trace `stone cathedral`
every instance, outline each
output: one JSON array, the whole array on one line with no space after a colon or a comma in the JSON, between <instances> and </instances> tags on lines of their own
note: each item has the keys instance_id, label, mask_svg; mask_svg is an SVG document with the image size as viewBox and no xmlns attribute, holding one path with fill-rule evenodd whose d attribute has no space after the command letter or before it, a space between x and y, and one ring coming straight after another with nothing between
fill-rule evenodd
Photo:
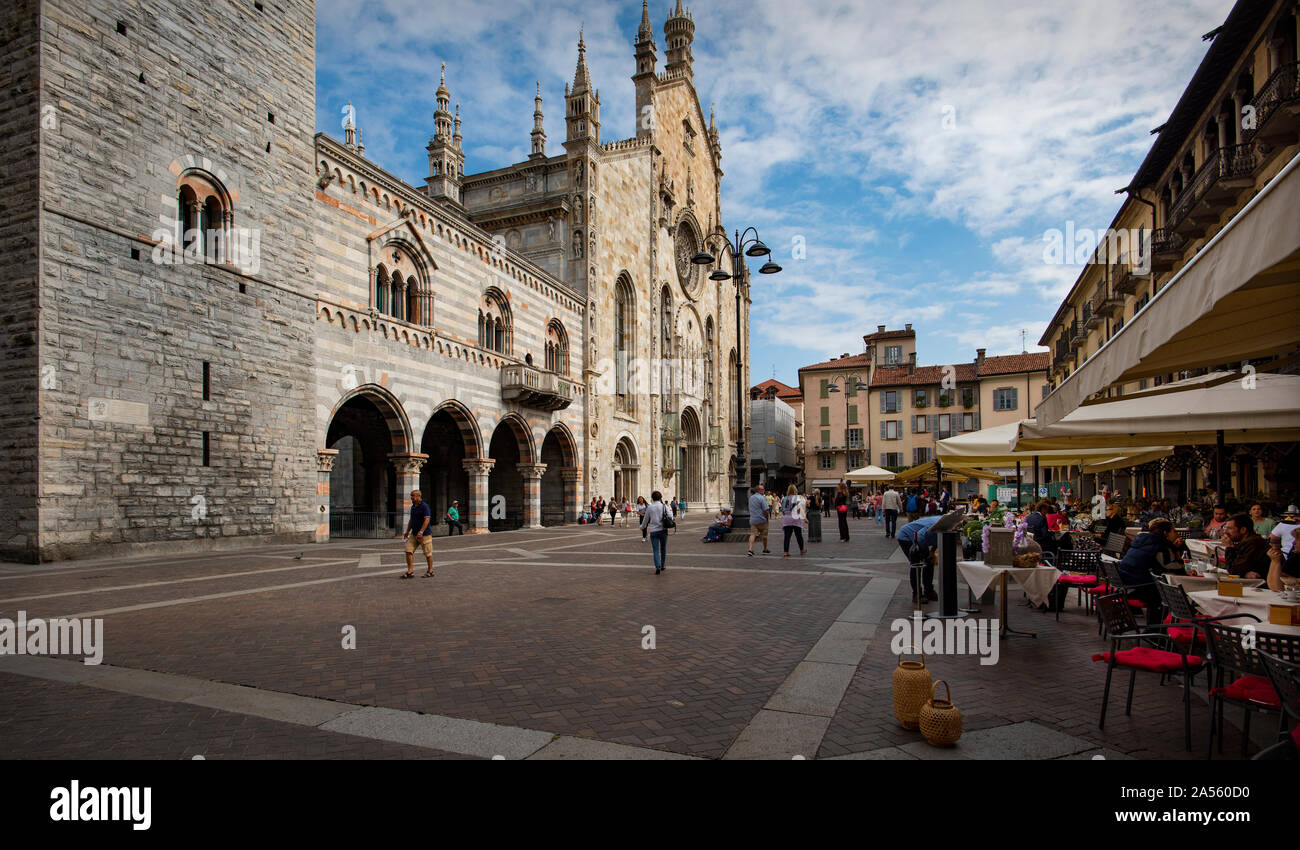
<instances>
[{"instance_id":1,"label":"stone cathedral","mask_svg":"<svg viewBox=\"0 0 1300 850\"><path fill-rule=\"evenodd\" d=\"M0 224L12 260L1 273L7 305L0 439L0 556L34 561L136 550L200 548L394 534L417 487L439 518L455 503L470 533L571 523L590 497L647 497L654 488L705 508L731 503L731 469L746 411L736 409L736 365L748 360L748 281L738 291L689 259L704 247L731 271L720 229L721 148L712 110L706 118L692 76L693 19L679 1L664 23L664 69L645 4L630 60L637 118L624 139L602 140L601 101L579 33L575 72L564 93L565 139L548 153L541 88L520 93L535 109L528 159L479 174L466 174L461 121L445 73L432 99L427 179L414 186L366 157L362 131L349 107L342 140L315 131L315 8L311 0L221 0L198 7L159 0L16 0L1 14L6 56L4 180L10 213Z\"/></svg>"}]
</instances>

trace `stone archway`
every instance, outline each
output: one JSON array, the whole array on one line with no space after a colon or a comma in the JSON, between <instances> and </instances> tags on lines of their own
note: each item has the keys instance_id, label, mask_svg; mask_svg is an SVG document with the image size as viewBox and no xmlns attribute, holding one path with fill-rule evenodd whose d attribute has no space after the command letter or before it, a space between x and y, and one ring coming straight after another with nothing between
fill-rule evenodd
<instances>
[{"instance_id":1,"label":"stone archway","mask_svg":"<svg viewBox=\"0 0 1300 850\"><path fill-rule=\"evenodd\" d=\"M465 461L477 459L482 456L477 427L472 414L462 405L456 402L446 402L434 411L425 427L421 442L421 453L428 456L420 475L421 488L425 500L430 504L436 523L442 523L449 505L455 500L463 524L467 529L471 527L470 519L472 499L471 477Z\"/></svg>"},{"instance_id":2,"label":"stone archway","mask_svg":"<svg viewBox=\"0 0 1300 850\"><path fill-rule=\"evenodd\" d=\"M540 525L545 526L561 525L574 519L580 507L577 489L577 452L573 437L565 426L557 423L547 434L541 447L540 462L545 467L540 480Z\"/></svg>"},{"instance_id":3,"label":"stone archway","mask_svg":"<svg viewBox=\"0 0 1300 850\"><path fill-rule=\"evenodd\" d=\"M516 415L512 414L502 419L493 432L489 445L488 456L493 461L488 478L488 528L492 531L512 530L537 524L539 518L531 509L529 497L536 498L542 471L534 460L533 440L528 425Z\"/></svg>"},{"instance_id":4,"label":"stone archway","mask_svg":"<svg viewBox=\"0 0 1300 850\"><path fill-rule=\"evenodd\" d=\"M328 491L328 537L387 537L397 532L405 522L404 514L410 507L409 490L418 486L410 474L412 462L418 465L422 456L409 454L409 427L399 402L381 387L361 387L345 398L332 413L326 435L326 450L321 453L320 476Z\"/></svg>"},{"instance_id":5,"label":"stone archway","mask_svg":"<svg viewBox=\"0 0 1300 850\"><path fill-rule=\"evenodd\" d=\"M636 449L630 438L625 436L619 440L615 447L613 464L614 470L614 497L620 499L625 498L634 503L638 495L649 495L638 492L638 473L639 469Z\"/></svg>"},{"instance_id":6,"label":"stone archway","mask_svg":"<svg viewBox=\"0 0 1300 850\"><path fill-rule=\"evenodd\" d=\"M680 450L681 454L679 466L679 498L696 505L703 502L703 456L704 448L703 429L697 411L692 407L685 407L681 414L681 428L683 440Z\"/></svg>"}]
</instances>

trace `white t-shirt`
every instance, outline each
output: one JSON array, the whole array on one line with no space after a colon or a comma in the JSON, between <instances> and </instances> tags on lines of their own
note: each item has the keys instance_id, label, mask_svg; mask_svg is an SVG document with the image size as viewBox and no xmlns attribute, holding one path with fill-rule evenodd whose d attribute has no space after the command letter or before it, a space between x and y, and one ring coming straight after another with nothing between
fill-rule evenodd
<instances>
[{"instance_id":1,"label":"white t-shirt","mask_svg":"<svg viewBox=\"0 0 1300 850\"><path fill-rule=\"evenodd\" d=\"M1270 536L1280 537L1282 552L1289 555L1295 542L1291 532L1296 528L1300 528L1300 524L1294 523L1280 523L1270 531Z\"/></svg>"}]
</instances>

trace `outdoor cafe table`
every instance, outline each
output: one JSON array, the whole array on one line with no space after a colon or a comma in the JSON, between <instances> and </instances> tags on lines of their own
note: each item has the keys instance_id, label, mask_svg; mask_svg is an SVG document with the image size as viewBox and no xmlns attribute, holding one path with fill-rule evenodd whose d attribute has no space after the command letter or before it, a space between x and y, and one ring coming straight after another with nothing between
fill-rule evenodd
<instances>
[{"instance_id":1,"label":"outdoor cafe table","mask_svg":"<svg viewBox=\"0 0 1300 850\"><path fill-rule=\"evenodd\" d=\"M1252 614L1260 619L1260 623L1255 623L1246 618L1226 621L1225 625L1236 627L1248 624L1254 626L1257 630L1290 635L1300 635L1300 626L1285 626L1268 623L1268 607L1270 603L1277 604L1282 603L1281 594L1275 591L1246 588L1242 598L1220 596L1216 590L1189 592L1189 597L1198 608L1213 618L1233 614Z\"/></svg>"},{"instance_id":2,"label":"outdoor cafe table","mask_svg":"<svg viewBox=\"0 0 1300 850\"><path fill-rule=\"evenodd\" d=\"M1000 637L1005 637L1008 633L1036 637L1036 633L1017 630L1009 627L1007 597L1008 577L1015 580L1035 604L1041 605L1046 603L1061 574L1059 570L1052 567L1018 568L1008 565L992 565L975 561L959 561L957 565L973 596L981 596L996 579L999 583L1000 609Z\"/></svg>"}]
</instances>

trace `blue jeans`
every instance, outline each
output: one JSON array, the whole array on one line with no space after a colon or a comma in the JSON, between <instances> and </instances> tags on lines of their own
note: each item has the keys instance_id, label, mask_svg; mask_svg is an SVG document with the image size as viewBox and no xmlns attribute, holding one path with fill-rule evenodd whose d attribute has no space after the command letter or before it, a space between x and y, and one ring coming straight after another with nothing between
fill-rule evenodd
<instances>
[{"instance_id":1,"label":"blue jeans","mask_svg":"<svg viewBox=\"0 0 1300 850\"><path fill-rule=\"evenodd\" d=\"M652 548L654 560L654 565L657 570L664 567L666 558L666 546L668 533L667 530L650 532L649 536Z\"/></svg>"}]
</instances>

